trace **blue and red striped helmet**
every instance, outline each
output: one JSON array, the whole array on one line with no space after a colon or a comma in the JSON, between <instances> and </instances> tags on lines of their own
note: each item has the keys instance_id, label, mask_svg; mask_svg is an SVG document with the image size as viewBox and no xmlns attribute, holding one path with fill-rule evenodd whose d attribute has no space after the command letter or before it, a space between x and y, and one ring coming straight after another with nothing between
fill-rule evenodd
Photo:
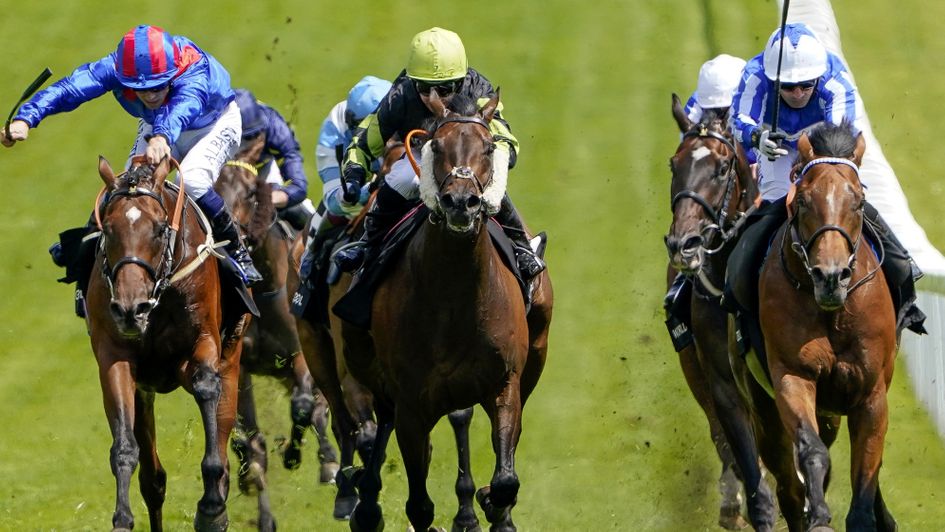
<instances>
[{"instance_id":1,"label":"blue and red striped helmet","mask_svg":"<svg viewBox=\"0 0 945 532\"><path fill-rule=\"evenodd\" d=\"M116 71L120 83L126 87L136 90L145 90L155 88L168 83L178 72L177 60L179 53L171 35L159 27L148 25L139 25L126 33L119 42L116 51Z\"/></svg>"}]
</instances>

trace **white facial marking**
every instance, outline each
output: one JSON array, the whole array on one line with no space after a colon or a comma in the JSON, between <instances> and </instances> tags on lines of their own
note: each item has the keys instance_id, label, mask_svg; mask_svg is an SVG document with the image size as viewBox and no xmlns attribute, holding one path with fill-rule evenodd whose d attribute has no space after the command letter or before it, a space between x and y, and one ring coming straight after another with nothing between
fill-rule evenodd
<instances>
[{"instance_id":1,"label":"white facial marking","mask_svg":"<svg viewBox=\"0 0 945 532\"><path fill-rule=\"evenodd\" d=\"M698 161L707 156L712 152L705 146L702 146L692 151L692 158L694 162Z\"/></svg>"},{"instance_id":2,"label":"white facial marking","mask_svg":"<svg viewBox=\"0 0 945 532\"><path fill-rule=\"evenodd\" d=\"M126 218L133 224L140 218L142 214L140 210L133 206L125 214Z\"/></svg>"}]
</instances>

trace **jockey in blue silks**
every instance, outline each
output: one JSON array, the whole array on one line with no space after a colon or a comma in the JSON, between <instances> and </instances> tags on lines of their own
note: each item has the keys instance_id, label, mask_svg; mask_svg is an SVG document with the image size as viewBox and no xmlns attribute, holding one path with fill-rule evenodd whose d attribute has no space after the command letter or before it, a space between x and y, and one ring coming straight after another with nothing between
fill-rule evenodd
<instances>
[{"instance_id":1,"label":"jockey in blue silks","mask_svg":"<svg viewBox=\"0 0 945 532\"><path fill-rule=\"evenodd\" d=\"M215 239L230 241L224 248L249 284L261 278L240 238L239 230L213 186L225 161L235 154L241 134L241 119L227 71L219 62L185 37L172 35L157 26L139 25L126 33L119 41L115 51L99 60L81 65L69 75L36 94L22 106L2 138L3 145L8 147L27 139L28 132L48 116L73 110L83 103L109 92L129 114L139 119L137 135L126 164L127 169L133 156L144 155L152 165L171 155L180 162L180 172L186 180L186 191L209 217ZM58 243L50 250L57 265L64 266L76 258L63 256Z\"/></svg>"},{"instance_id":2,"label":"jockey in blue silks","mask_svg":"<svg viewBox=\"0 0 945 532\"><path fill-rule=\"evenodd\" d=\"M734 97L732 123L736 138L746 150L755 152L762 203L758 211L750 218L727 264L725 293L723 303L729 310L756 314L758 275L771 237L787 217L785 203L790 186L791 168L796 157L797 139L813 126L825 121L834 124L851 123L855 131L862 131L864 119L862 102L852 78L841 59L826 49L806 25L799 22L785 25L780 73L780 92L774 95L775 81L778 77L778 58L782 47L781 30L775 30L763 51L748 61ZM908 253L876 210L867 203L864 216L879 230L874 231L886 250L883 268L897 306L897 325L922 333L925 316L915 305L915 282L921 275ZM772 131L772 118L776 103L779 107L777 131Z\"/></svg>"}]
</instances>

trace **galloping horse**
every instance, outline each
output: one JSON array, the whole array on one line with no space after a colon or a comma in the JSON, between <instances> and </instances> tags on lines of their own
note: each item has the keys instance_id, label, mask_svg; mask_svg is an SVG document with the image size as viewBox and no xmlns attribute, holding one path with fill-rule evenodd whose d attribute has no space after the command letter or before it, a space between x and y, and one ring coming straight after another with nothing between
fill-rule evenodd
<instances>
[{"instance_id":1,"label":"galloping horse","mask_svg":"<svg viewBox=\"0 0 945 532\"><path fill-rule=\"evenodd\" d=\"M795 192L788 197L789 218L775 236L760 278L760 318L779 424L765 418L766 433L760 436L760 449L766 464L777 477L780 506L791 530L828 530L831 516L824 498L830 471L829 445L837 435L837 415L847 415L851 444L852 503L846 518L846 530L896 530L896 524L886 507L878 485L888 413L886 396L893 373L897 347L896 316L880 263L864 231L864 191L857 172L866 145L861 134L855 138L850 125L822 124L799 140ZM767 408L757 410L760 416L774 414L770 399Z\"/></svg>"},{"instance_id":2,"label":"galloping horse","mask_svg":"<svg viewBox=\"0 0 945 532\"><path fill-rule=\"evenodd\" d=\"M250 317L242 308L227 302L227 293L222 293L217 260L210 260L211 240L207 222L183 193L185 176L181 176L181 190L173 191L164 183L169 168L167 159L154 169L136 157L130 170L116 177L106 161L100 157L99 170L109 196L103 207L96 202L96 216L102 233L88 290L88 331L99 368L105 410L113 440L109 459L117 482L117 502L112 522L115 530L129 530L135 526L129 499L130 478L140 461L139 484L149 515L151 530L161 530L166 474L157 456L154 405L155 393L167 393L181 386L195 397L204 426L205 450L201 465L204 493L197 505L194 527L199 530L226 530L228 520L225 506L229 488L227 441L235 419L241 337ZM228 308L241 308L237 314Z\"/></svg>"},{"instance_id":3,"label":"galloping horse","mask_svg":"<svg viewBox=\"0 0 945 532\"><path fill-rule=\"evenodd\" d=\"M515 530L510 514L520 488L513 461L521 429L522 408L536 384L544 366L552 307L552 289L547 271L532 281L531 309L527 309L522 289L493 242L487 227L505 192L504 180L493 180L493 161L497 148L488 126L499 102L498 93L478 112L473 104L461 111L449 111L432 91L430 104L437 120L431 139L424 148L420 193L430 212L379 285L373 301L371 334L345 321L343 328L346 361L353 374L374 392L378 429L371 459L359 484L360 501L352 516L352 529L375 530L383 524L378 498L381 487L381 468L391 432L395 429L410 488L405 512L414 530L428 530L434 520L434 506L425 487L430 460L430 431L442 416L459 411L451 423L469 423L462 419L478 403L492 420L492 440L497 462L490 484L475 494L494 530ZM467 462L457 481L457 491L463 494L460 510L454 519L454 530L479 529L471 502L475 488Z\"/></svg>"},{"instance_id":4,"label":"galloping horse","mask_svg":"<svg viewBox=\"0 0 945 532\"><path fill-rule=\"evenodd\" d=\"M276 212L271 200L271 188L254 166L265 144L265 138L261 136L224 165L214 187L231 210L247 237L253 260L264 278L253 289L253 297L261 316L251 323L243 337L237 425L231 444L240 460L239 485L244 494L256 490L258 497L260 530L275 530L275 523L271 513L267 490L266 472L268 464L265 440L258 427L251 374L271 376L279 379L291 393L290 405L292 424L290 439L282 451L285 468L294 469L300 466L302 439L308 426L313 426L319 441L320 481L324 483L333 481L338 468L335 452L327 437L327 405L314 387L314 381L304 358L294 317L290 314L286 283L291 231L277 222Z\"/></svg>"},{"instance_id":5,"label":"galloping horse","mask_svg":"<svg viewBox=\"0 0 945 532\"><path fill-rule=\"evenodd\" d=\"M758 190L743 150L735 143L727 125L727 116L709 108L698 123L693 123L686 115L677 96L672 94L672 113L683 136L670 164L672 179L670 192L673 217L665 242L670 258L670 282L676 270L687 276L693 287L679 303L680 311L690 313L693 343L679 351L680 362L689 387L707 416L713 441L724 467L719 481L723 498L720 510L719 525L729 529L742 528L745 524L740 514L739 488L734 467L736 463L746 491L749 520L757 528L774 525L776 518L773 497L761 475L749 411L742 400L729 362L727 328L728 313L719 306L727 259L734 247L741 225L753 207Z\"/></svg>"}]
</instances>

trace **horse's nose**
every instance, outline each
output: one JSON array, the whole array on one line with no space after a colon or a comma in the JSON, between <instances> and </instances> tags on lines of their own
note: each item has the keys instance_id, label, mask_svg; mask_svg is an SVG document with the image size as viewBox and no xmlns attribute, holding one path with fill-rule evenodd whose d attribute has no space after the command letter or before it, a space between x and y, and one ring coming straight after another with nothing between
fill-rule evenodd
<instances>
[{"instance_id":1,"label":"horse's nose","mask_svg":"<svg viewBox=\"0 0 945 532\"><path fill-rule=\"evenodd\" d=\"M681 238L670 235L667 235L664 240L671 257L678 253L685 258L689 258L695 255L704 244L704 239L701 235L691 234Z\"/></svg>"},{"instance_id":2,"label":"horse's nose","mask_svg":"<svg viewBox=\"0 0 945 532\"><path fill-rule=\"evenodd\" d=\"M852 269L849 267L836 267L822 266L818 265L811 268L811 276L814 282L823 286L826 291L834 291L847 288L852 276Z\"/></svg>"},{"instance_id":3,"label":"horse's nose","mask_svg":"<svg viewBox=\"0 0 945 532\"><path fill-rule=\"evenodd\" d=\"M116 323L126 326L140 325L146 323L151 312L155 306L154 302L150 300L140 301L127 308L116 300L112 300L109 305L109 310Z\"/></svg>"},{"instance_id":4,"label":"horse's nose","mask_svg":"<svg viewBox=\"0 0 945 532\"><path fill-rule=\"evenodd\" d=\"M479 209L481 202L481 198L477 195L467 192L447 192L441 197L442 205L445 209L473 212Z\"/></svg>"}]
</instances>

